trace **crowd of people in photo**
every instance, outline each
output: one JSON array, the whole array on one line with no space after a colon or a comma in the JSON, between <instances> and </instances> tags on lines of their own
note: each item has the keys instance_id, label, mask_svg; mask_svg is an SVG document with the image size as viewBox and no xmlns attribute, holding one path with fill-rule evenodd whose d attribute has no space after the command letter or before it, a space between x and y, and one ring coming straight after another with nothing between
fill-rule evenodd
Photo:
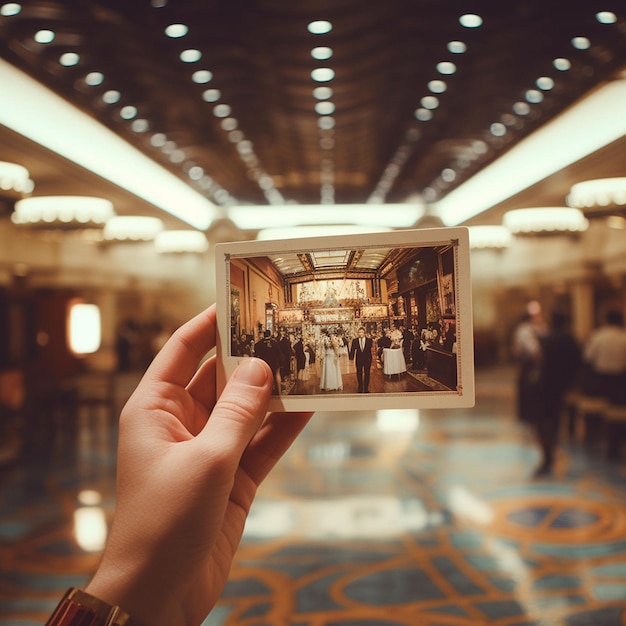
<instances>
[{"instance_id":1,"label":"crowd of people in photo","mask_svg":"<svg viewBox=\"0 0 626 626\"><path fill-rule=\"evenodd\" d=\"M601 398L611 405L626 405L626 331L623 312L616 310L608 311L602 323L582 342L577 341L570 329L567 315L560 311L555 311L546 319L538 302L531 302L514 331L512 341L512 353L518 365L517 402L517 413L520 420L532 426L536 433L542 457L535 475L540 476L550 473L553 469L564 407L567 394L574 391L586 397Z\"/></svg>"},{"instance_id":2,"label":"crowd of people in photo","mask_svg":"<svg viewBox=\"0 0 626 626\"><path fill-rule=\"evenodd\" d=\"M348 361L355 361L359 379L359 391L369 392L368 386L360 380L367 375L368 382L370 365L383 369L385 349L399 349L402 353L406 370L417 372L427 372L426 350L430 346L455 352L456 338L453 327L438 323L431 323L420 329L415 325L409 327L404 324L376 324L376 330L358 324L332 325L322 327L316 332L306 332L302 326L280 327L275 330L258 328L256 333L233 332L231 336L231 355L241 357L257 356L269 364L274 375L274 394L285 394L298 381L308 381L313 370L319 380L319 390L324 391L343 390L343 375L348 371ZM365 340L372 356L366 373L358 368L361 361L361 343L354 343L361 338Z\"/></svg>"}]
</instances>

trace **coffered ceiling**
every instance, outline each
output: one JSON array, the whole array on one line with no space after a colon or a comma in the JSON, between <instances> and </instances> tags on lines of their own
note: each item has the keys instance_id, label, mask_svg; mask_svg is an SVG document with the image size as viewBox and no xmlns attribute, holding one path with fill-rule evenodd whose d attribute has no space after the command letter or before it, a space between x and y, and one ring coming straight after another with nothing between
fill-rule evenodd
<instances>
[{"instance_id":1,"label":"coffered ceiling","mask_svg":"<svg viewBox=\"0 0 626 626\"><path fill-rule=\"evenodd\" d=\"M19 3L0 1L0 57L36 79L192 186L218 207L225 218L233 205L255 205L261 213L271 204L297 204L437 202L565 110L584 95L621 76L626 64L626 7L618 0L509 0L238 0L25 0ZM159 209L4 127L0 127L0 159L28 166L38 194L100 193L112 199L118 213L151 213L167 219ZM496 223L505 207L562 203L570 185L583 177L626 174L626 148L621 141L536 184L473 220ZM2 85L3 97L9 97L11 85Z\"/></svg>"}]
</instances>

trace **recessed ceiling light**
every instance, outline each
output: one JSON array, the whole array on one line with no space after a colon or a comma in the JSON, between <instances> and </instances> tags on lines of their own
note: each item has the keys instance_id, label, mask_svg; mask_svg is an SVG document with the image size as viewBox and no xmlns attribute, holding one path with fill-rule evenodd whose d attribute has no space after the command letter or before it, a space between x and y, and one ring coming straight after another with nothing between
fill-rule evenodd
<instances>
[{"instance_id":1,"label":"recessed ceiling light","mask_svg":"<svg viewBox=\"0 0 626 626\"><path fill-rule=\"evenodd\" d=\"M431 92L436 93L444 93L447 89L447 85L445 81L439 80L433 80L428 83L428 87Z\"/></svg>"},{"instance_id":2,"label":"recessed ceiling light","mask_svg":"<svg viewBox=\"0 0 626 626\"><path fill-rule=\"evenodd\" d=\"M102 100L107 104L114 104L118 102L121 98L121 93L116 90L107 90L102 96Z\"/></svg>"},{"instance_id":3,"label":"recessed ceiling light","mask_svg":"<svg viewBox=\"0 0 626 626\"><path fill-rule=\"evenodd\" d=\"M320 115L329 115L335 112L336 107L333 102L327 101L322 102L315 103L315 111Z\"/></svg>"},{"instance_id":4,"label":"recessed ceiling light","mask_svg":"<svg viewBox=\"0 0 626 626\"><path fill-rule=\"evenodd\" d=\"M0 15L5 16L12 16L16 15L20 13L22 8L20 4L16 3L8 3L0 7Z\"/></svg>"},{"instance_id":5,"label":"recessed ceiling light","mask_svg":"<svg viewBox=\"0 0 626 626\"><path fill-rule=\"evenodd\" d=\"M490 129L491 134L496 137L501 137L505 135L507 131L505 125L499 122L498 122L491 124Z\"/></svg>"},{"instance_id":6,"label":"recessed ceiling light","mask_svg":"<svg viewBox=\"0 0 626 626\"><path fill-rule=\"evenodd\" d=\"M323 60L330 59L333 55L333 50L329 47L316 47L311 50L311 55L313 59L319 60Z\"/></svg>"},{"instance_id":7,"label":"recessed ceiling light","mask_svg":"<svg viewBox=\"0 0 626 626\"><path fill-rule=\"evenodd\" d=\"M321 100L325 100L331 98L333 94L333 90L329 87L322 86L320 87L316 87L313 91L313 95L316 99Z\"/></svg>"},{"instance_id":8,"label":"recessed ceiling light","mask_svg":"<svg viewBox=\"0 0 626 626\"><path fill-rule=\"evenodd\" d=\"M579 36L571 40L573 47L579 50L584 50L589 49L590 45L590 41L587 37Z\"/></svg>"},{"instance_id":9,"label":"recessed ceiling light","mask_svg":"<svg viewBox=\"0 0 626 626\"><path fill-rule=\"evenodd\" d=\"M102 84L104 80L104 75L100 72L91 72L86 75L85 79L85 83L90 86L96 86Z\"/></svg>"},{"instance_id":10,"label":"recessed ceiling light","mask_svg":"<svg viewBox=\"0 0 626 626\"><path fill-rule=\"evenodd\" d=\"M141 133L146 132L149 128L149 123L146 119L140 118L142 119L135 119L131 124L131 128L134 132Z\"/></svg>"},{"instance_id":11,"label":"recessed ceiling light","mask_svg":"<svg viewBox=\"0 0 626 626\"><path fill-rule=\"evenodd\" d=\"M222 129L228 132L237 129L238 125L238 120L235 118L231 117L227 117L222 120L221 125Z\"/></svg>"},{"instance_id":12,"label":"recessed ceiling light","mask_svg":"<svg viewBox=\"0 0 626 626\"><path fill-rule=\"evenodd\" d=\"M456 66L454 63L445 61L447 62L442 62L438 63L436 67L438 72L441 74L448 75L454 74L456 71Z\"/></svg>"},{"instance_id":13,"label":"recessed ceiling light","mask_svg":"<svg viewBox=\"0 0 626 626\"><path fill-rule=\"evenodd\" d=\"M192 75L192 82L199 84L205 84L211 81L213 77L213 73L208 70L197 70Z\"/></svg>"},{"instance_id":14,"label":"recessed ceiling light","mask_svg":"<svg viewBox=\"0 0 626 626\"><path fill-rule=\"evenodd\" d=\"M189 29L187 25L181 24L171 24L166 27L164 31L167 37L174 38L179 38L183 37L188 34Z\"/></svg>"},{"instance_id":15,"label":"recessed ceiling light","mask_svg":"<svg viewBox=\"0 0 626 626\"><path fill-rule=\"evenodd\" d=\"M528 102L535 104L542 102L545 96L539 91L534 89L530 89L526 91L525 97Z\"/></svg>"},{"instance_id":16,"label":"recessed ceiling light","mask_svg":"<svg viewBox=\"0 0 626 626\"><path fill-rule=\"evenodd\" d=\"M433 115L432 111L429 110L424 108L418 108L415 112L415 118L419 120L420 121L428 121L432 119Z\"/></svg>"},{"instance_id":17,"label":"recessed ceiling light","mask_svg":"<svg viewBox=\"0 0 626 626\"><path fill-rule=\"evenodd\" d=\"M317 68L311 71L311 75L312 79L317 82L326 82L332 80L335 76L335 72L330 68Z\"/></svg>"},{"instance_id":18,"label":"recessed ceiling light","mask_svg":"<svg viewBox=\"0 0 626 626\"><path fill-rule=\"evenodd\" d=\"M137 108L134 106L128 105L123 107L120 111L120 116L122 119L129 120L135 118L138 112Z\"/></svg>"},{"instance_id":19,"label":"recessed ceiling light","mask_svg":"<svg viewBox=\"0 0 626 626\"><path fill-rule=\"evenodd\" d=\"M231 113L231 107L226 104L219 104L214 107L213 112L216 117L220 118L224 118L228 117Z\"/></svg>"},{"instance_id":20,"label":"recessed ceiling light","mask_svg":"<svg viewBox=\"0 0 626 626\"><path fill-rule=\"evenodd\" d=\"M80 60L80 56L76 53L72 52L63 53L59 59L59 64L65 67L69 67L77 65Z\"/></svg>"},{"instance_id":21,"label":"recessed ceiling light","mask_svg":"<svg viewBox=\"0 0 626 626\"><path fill-rule=\"evenodd\" d=\"M476 28L480 27L483 23L482 19L479 15L475 14L464 14L459 19L459 23L463 26L467 28Z\"/></svg>"},{"instance_id":22,"label":"recessed ceiling light","mask_svg":"<svg viewBox=\"0 0 626 626\"><path fill-rule=\"evenodd\" d=\"M323 130L327 130L331 129L335 127L335 119L331 117L327 116L323 116L318 119L318 127Z\"/></svg>"},{"instance_id":23,"label":"recessed ceiling light","mask_svg":"<svg viewBox=\"0 0 626 626\"><path fill-rule=\"evenodd\" d=\"M596 20L602 24L614 24L617 20L615 13L608 11L601 11L596 14Z\"/></svg>"},{"instance_id":24,"label":"recessed ceiling light","mask_svg":"<svg viewBox=\"0 0 626 626\"><path fill-rule=\"evenodd\" d=\"M315 34L325 34L331 31L333 26L331 22L322 20L318 20L312 22L308 24L307 28L310 33Z\"/></svg>"},{"instance_id":25,"label":"recessed ceiling light","mask_svg":"<svg viewBox=\"0 0 626 626\"><path fill-rule=\"evenodd\" d=\"M527 102L516 102L513 106L513 111L519 115L528 115L530 112L530 107Z\"/></svg>"},{"instance_id":26,"label":"recessed ceiling light","mask_svg":"<svg viewBox=\"0 0 626 626\"><path fill-rule=\"evenodd\" d=\"M202 54L199 50L195 49L187 49L182 51L179 56L180 60L186 63L193 63L198 61L202 58Z\"/></svg>"},{"instance_id":27,"label":"recessed ceiling light","mask_svg":"<svg viewBox=\"0 0 626 626\"><path fill-rule=\"evenodd\" d=\"M562 71L566 71L570 69L571 67L571 62L566 58L555 58L553 61L553 65L557 70Z\"/></svg>"},{"instance_id":28,"label":"recessed ceiling light","mask_svg":"<svg viewBox=\"0 0 626 626\"><path fill-rule=\"evenodd\" d=\"M209 102L214 102L218 101L221 97L221 92L217 89L208 89L203 92L202 97L204 101Z\"/></svg>"},{"instance_id":29,"label":"recessed ceiling light","mask_svg":"<svg viewBox=\"0 0 626 626\"><path fill-rule=\"evenodd\" d=\"M429 109L434 109L438 108L439 104L439 99L434 96L426 96L421 99L421 103L424 108Z\"/></svg>"},{"instance_id":30,"label":"recessed ceiling light","mask_svg":"<svg viewBox=\"0 0 626 626\"><path fill-rule=\"evenodd\" d=\"M52 31L47 29L43 29L36 32L34 36L34 40L38 43L43 44L47 44L52 42L55 38L55 33Z\"/></svg>"},{"instance_id":31,"label":"recessed ceiling light","mask_svg":"<svg viewBox=\"0 0 626 626\"><path fill-rule=\"evenodd\" d=\"M151 136L150 141L151 145L155 147L160 147L164 146L167 141L167 138L165 134L161 133L156 133Z\"/></svg>"},{"instance_id":32,"label":"recessed ceiling light","mask_svg":"<svg viewBox=\"0 0 626 626\"><path fill-rule=\"evenodd\" d=\"M447 45L448 51L454 54L461 54L466 52L467 48L466 44L461 41L450 41Z\"/></svg>"},{"instance_id":33,"label":"recessed ceiling light","mask_svg":"<svg viewBox=\"0 0 626 626\"><path fill-rule=\"evenodd\" d=\"M547 91L553 89L555 84L552 78L545 76L543 76L537 79L536 84L541 90Z\"/></svg>"}]
</instances>

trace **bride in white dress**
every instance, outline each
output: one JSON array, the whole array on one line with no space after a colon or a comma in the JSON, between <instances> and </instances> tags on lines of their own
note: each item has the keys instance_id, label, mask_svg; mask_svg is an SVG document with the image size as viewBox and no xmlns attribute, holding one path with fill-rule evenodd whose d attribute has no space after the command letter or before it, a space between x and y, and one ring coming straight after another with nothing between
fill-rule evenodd
<instances>
[{"instance_id":1,"label":"bride in white dress","mask_svg":"<svg viewBox=\"0 0 626 626\"><path fill-rule=\"evenodd\" d=\"M343 389L342 375L339 363L339 345L336 337L334 334L330 336L324 335L322 342L323 359L320 380L320 389L326 391Z\"/></svg>"}]
</instances>

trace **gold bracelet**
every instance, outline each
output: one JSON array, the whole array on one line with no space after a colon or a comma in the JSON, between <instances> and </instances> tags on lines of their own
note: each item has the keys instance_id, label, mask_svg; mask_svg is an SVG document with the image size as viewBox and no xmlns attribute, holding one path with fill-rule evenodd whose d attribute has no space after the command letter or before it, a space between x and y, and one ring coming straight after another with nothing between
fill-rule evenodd
<instances>
[{"instance_id":1,"label":"gold bracelet","mask_svg":"<svg viewBox=\"0 0 626 626\"><path fill-rule=\"evenodd\" d=\"M45 626L140 626L138 622L134 620L118 606L112 606L85 592L75 588L70 588L66 593L47 622Z\"/></svg>"}]
</instances>

